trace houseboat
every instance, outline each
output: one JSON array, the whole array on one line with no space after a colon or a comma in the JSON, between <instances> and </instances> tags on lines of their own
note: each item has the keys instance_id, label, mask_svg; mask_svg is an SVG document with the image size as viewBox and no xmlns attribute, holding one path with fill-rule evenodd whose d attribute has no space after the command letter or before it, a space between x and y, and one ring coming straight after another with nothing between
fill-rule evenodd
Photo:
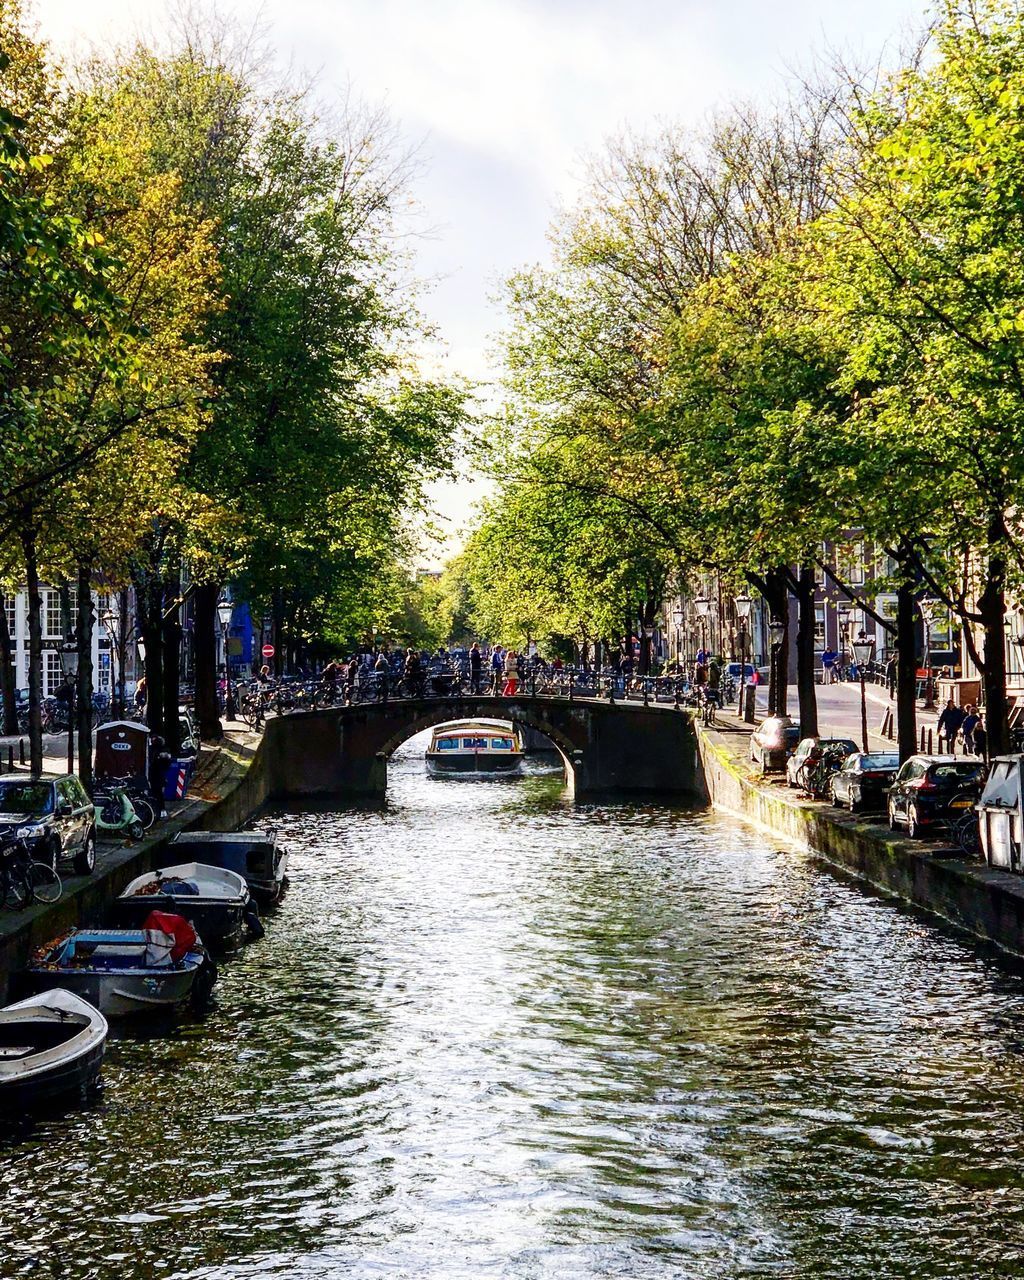
<instances>
[{"instance_id":1,"label":"houseboat","mask_svg":"<svg viewBox=\"0 0 1024 1280\"><path fill-rule=\"evenodd\" d=\"M478 720L463 722L452 722L435 727L426 754L427 769L431 774L450 776L490 774L512 775L522 771L523 745L519 734L507 722Z\"/></svg>"}]
</instances>

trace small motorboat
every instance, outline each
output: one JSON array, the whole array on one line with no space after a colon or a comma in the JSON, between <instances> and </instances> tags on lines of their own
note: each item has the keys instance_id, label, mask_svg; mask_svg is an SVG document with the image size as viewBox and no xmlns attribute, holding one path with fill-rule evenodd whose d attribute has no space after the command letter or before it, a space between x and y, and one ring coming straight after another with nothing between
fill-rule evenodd
<instances>
[{"instance_id":1,"label":"small motorboat","mask_svg":"<svg viewBox=\"0 0 1024 1280\"><path fill-rule=\"evenodd\" d=\"M151 910L141 930L74 929L36 952L27 971L31 982L38 987L60 986L82 997L108 1017L117 1018L172 1010L191 998L206 999L217 975L192 925L182 917Z\"/></svg>"},{"instance_id":2,"label":"small motorboat","mask_svg":"<svg viewBox=\"0 0 1024 1280\"><path fill-rule=\"evenodd\" d=\"M480 720L463 722L453 722L435 727L426 754L427 769L432 775L518 774L521 770L523 757L522 743L518 733L505 722Z\"/></svg>"},{"instance_id":3,"label":"small motorboat","mask_svg":"<svg viewBox=\"0 0 1024 1280\"><path fill-rule=\"evenodd\" d=\"M286 886L288 852L277 840L275 831L243 831L239 832L183 832L175 836L171 843L174 850L181 849L182 855L200 859L205 864L233 871L243 877L253 897L263 905L273 905L279 900Z\"/></svg>"},{"instance_id":4,"label":"small motorboat","mask_svg":"<svg viewBox=\"0 0 1024 1280\"><path fill-rule=\"evenodd\" d=\"M57 988L40 993L0 1010L0 1115L11 1116L22 1110L74 1095L84 1097L96 1085L105 1051L108 1025L101 1012L70 991Z\"/></svg>"},{"instance_id":5,"label":"small motorboat","mask_svg":"<svg viewBox=\"0 0 1024 1280\"><path fill-rule=\"evenodd\" d=\"M232 871L196 862L188 862L145 873L130 882L115 903L119 922L128 927L141 928L152 910L184 916L210 949L226 949L242 941L243 926L254 919L258 930L258 917L243 877Z\"/></svg>"}]
</instances>

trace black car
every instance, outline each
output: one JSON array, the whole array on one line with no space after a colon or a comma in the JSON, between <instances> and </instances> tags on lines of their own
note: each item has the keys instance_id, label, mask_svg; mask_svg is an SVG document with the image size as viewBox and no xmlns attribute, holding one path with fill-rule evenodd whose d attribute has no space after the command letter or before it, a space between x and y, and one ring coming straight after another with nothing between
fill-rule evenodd
<instances>
[{"instance_id":1,"label":"black car","mask_svg":"<svg viewBox=\"0 0 1024 1280\"><path fill-rule=\"evenodd\" d=\"M56 868L61 860L72 859L74 872L84 875L91 874L95 866L96 854L94 807L79 779L74 774L55 778L0 778L0 840L7 836L26 840L33 858Z\"/></svg>"},{"instance_id":2,"label":"black car","mask_svg":"<svg viewBox=\"0 0 1024 1280\"><path fill-rule=\"evenodd\" d=\"M899 770L889 791L888 812L890 829L904 825L912 838L953 819L962 811L969 810L981 795L985 769L983 761L957 757L918 755L907 760Z\"/></svg>"},{"instance_id":3,"label":"black car","mask_svg":"<svg viewBox=\"0 0 1024 1280\"><path fill-rule=\"evenodd\" d=\"M858 752L848 757L839 772L833 776L831 786L833 803L839 807L848 806L853 813L859 810L883 810L886 805L886 793L892 784L899 766L899 757L897 753L866 753Z\"/></svg>"}]
</instances>

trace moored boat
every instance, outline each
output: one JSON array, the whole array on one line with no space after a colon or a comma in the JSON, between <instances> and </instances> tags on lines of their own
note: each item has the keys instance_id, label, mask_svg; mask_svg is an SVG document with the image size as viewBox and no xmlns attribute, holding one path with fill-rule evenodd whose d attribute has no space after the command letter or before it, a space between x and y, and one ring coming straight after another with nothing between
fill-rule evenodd
<instances>
[{"instance_id":1,"label":"moored boat","mask_svg":"<svg viewBox=\"0 0 1024 1280\"><path fill-rule=\"evenodd\" d=\"M430 744L426 752L427 771L436 775L464 775L495 774L512 775L521 771L523 751L519 734L505 722L479 720L444 724L433 728Z\"/></svg>"},{"instance_id":2,"label":"moored boat","mask_svg":"<svg viewBox=\"0 0 1024 1280\"><path fill-rule=\"evenodd\" d=\"M191 924L180 916L151 911L143 929L75 929L37 951L27 971L30 983L38 987L59 986L81 996L106 1016L117 1018L172 1010L191 998L208 995L217 974Z\"/></svg>"},{"instance_id":3,"label":"moored boat","mask_svg":"<svg viewBox=\"0 0 1024 1280\"><path fill-rule=\"evenodd\" d=\"M243 877L251 893L261 904L272 905L278 901L285 889L288 860L288 851L276 841L275 832L244 831L240 832L181 832L170 842L173 848L206 864L233 871Z\"/></svg>"},{"instance_id":4,"label":"moored boat","mask_svg":"<svg viewBox=\"0 0 1024 1280\"><path fill-rule=\"evenodd\" d=\"M43 1104L74 1095L84 1096L97 1082L104 1053L109 1026L101 1012L70 991L57 988L40 993L0 1010L0 1115L13 1116L18 1110Z\"/></svg>"},{"instance_id":5,"label":"moored boat","mask_svg":"<svg viewBox=\"0 0 1024 1280\"><path fill-rule=\"evenodd\" d=\"M243 927L253 910L248 889L242 877L233 871L196 862L188 862L145 873L130 882L116 902L116 911L119 922L128 927L140 927L153 909L182 916L191 923L206 945L214 950L226 948L241 942Z\"/></svg>"}]
</instances>

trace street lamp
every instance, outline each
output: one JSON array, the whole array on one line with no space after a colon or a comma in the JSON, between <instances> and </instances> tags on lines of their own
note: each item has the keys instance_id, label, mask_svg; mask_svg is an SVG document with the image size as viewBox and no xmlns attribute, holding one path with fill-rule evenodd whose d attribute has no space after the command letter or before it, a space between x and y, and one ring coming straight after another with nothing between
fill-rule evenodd
<instances>
[{"instance_id":1,"label":"street lamp","mask_svg":"<svg viewBox=\"0 0 1024 1280\"><path fill-rule=\"evenodd\" d=\"M707 620L711 611L711 600L705 597L694 599L694 610L697 617L699 618L701 626L701 646L706 658L707 634Z\"/></svg>"},{"instance_id":2,"label":"street lamp","mask_svg":"<svg viewBox=\"0 0 1024 1280\"><path fill-rule=\"evenodd\" d=\"M786 624L780 619L774 618L769 621L769 633L771 649L771 661L770 668L774 678L769 690L769 696L770 702L773 691L775 705L769 705L769 715L781 715L785 708L785 698L779 698L780 691L784 686L787 678L780 673L780 653L786 632Z\"/></svg>"},{"instance_id":3,"label":"street lamp","mask_svg":"<svg viewBox=\"0 0 1024 1280\"><path fill-rule=\"evenodd\" d=\"M861 696L861 712L862 748L864 753L868 753L869 749L866 701L866 669L873 659L876 643L874 637L868 637L862 630L852 645L852 651L857 667L859 679Z\"/></svg>"},{"instance_id":4,"label":"street lamp","mask_svg":"<svg viewBox=\"0 0 1024 1280\"><path fill-rule=\"evenodd\" d=\"M922 709L933 709L935 705L931 666L931 637L932 625L937 618L942 607L942 602L934 597L925 597L918 602L925 629L925 696Z\"/></svg>"},{"instance_id":5,"label":"street lamp","mask_svg":"<svg viewBox=\"0 0 1024 1280\"><path fill-rule=\"evenodd\" d=\"M113 660L110 670L112 714L115 720L123 717L123 677L124 655L122 646L119 641L120 614L115 608L111 607L99 617L107 631Z\"/></svg>"},{"instance_id":6,"label":"street lamp","mask_svg":"<svg viewBox=\"0 0 1024 1280\"><path fill-rule=\"evenodd\" d=\"M218 603L217 610L222 632L224 660L225 686L225 719L234 721L237 715L231 681L228 648L229 632L233 616L234 606L232 600L224 599Z\"/></svg>"},{"instance_id":7,"label":"street lamp","mask_svg":"<svg viewBox=\"0 0 1024 1280\"><path fill-rule=\"evenodd\" d=\"M734 599L734 606L738 627L739 656L741 672L738 705L739 714L742 718L745 681L745 655L746 635L751 613L753 601L749 596L739 596Z\"/></svg>"},{"instance_id":8,"label":"street lamp","mask_svg":"<svg viewBox=\"0 0 1024 1280\"><path fill-rule=\"evenodd\" d=\"M75 691L75 679L78 668L78 649L76 641L68 636L58 645L58 654L67 694L68 720L67 753L67 772L71 775L74 771Z\"/></svg>"}]
</instances>

